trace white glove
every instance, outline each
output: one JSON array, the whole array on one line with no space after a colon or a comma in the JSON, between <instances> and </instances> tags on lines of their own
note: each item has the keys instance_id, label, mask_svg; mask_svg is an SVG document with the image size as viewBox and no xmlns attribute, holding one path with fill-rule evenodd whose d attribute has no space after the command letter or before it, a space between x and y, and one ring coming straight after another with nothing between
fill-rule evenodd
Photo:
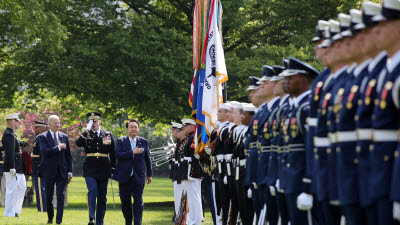
<instances>
[{"instance_id":1,"label":"white glove","mask_svg":"<svg viewBox=\"0 0 400 225\"><path fill-rule=\"evenodd\" d=\"M248 198L252 198L252 192L251 188L249 188L247 194Z\"/></svg>"},{"instance_id":2,"label":"white glove","mask_svg":"<svg viewBox=\"0 0 400 225\"><path fill-rule=\"evenodd\" d=\"M276 196L276 192L274 187L273 186L269 186L270 192L272 196Z\"/></svg>"},{"instance_id":3,"label":"white glove","mask_svg":"<svg viewBox=\"0 0 400 225\"><path fill-rule=\"evenodd\" d=\"M13 176L17 175L16 174L16 170L14 169L10 169L10 174Z\"/></svg>"},{"instance_id":4,"label":"white glove","mask_svg":"<svg viewBox=\"0 0 400 225\"><path fill-rule=\"evenodd\" d=\"M297 208L304 211L310 210L313 206L313 196L309 194L305 193L301 193L297 198Z\"/></svg>"},{"instance_id":5,"label":"white glove","mask_svg":"<svg viewBox=\"0 0 400 225\"><path fill-rule=\"evenodd\" d=\"M393 218L398 221L400 222L400 202L395 202L397 201L393 202Z\"/></svg>"},{"instance_id":6,"label":"white glove","mask_svg":"<svg viewBox=\"0 0 400 225\"><path fill-rule=\"evenodd\" d=\"M275 184L275 186L278 192L283 193L283 191L284 190L280 189L280 181L278 178Z\"/></svg>"},{"instance_id":7,"label":"white glove","mask_svg":"<svg viewBox=\"0 0 400 225\"><path fill-rule=\"evenodd\" d=\"M91 130L93 124L93 120L90 120L87 126L87 130Z\"/></svg>"},{"instance_id":8,"label":"white glove","mask_svg":"<svg viewBox=\"0 0 400 225\"><path fill-rule=\"evenodd\" d=\"M211 155L212 149L211 151L211 147L210 149L207 145L207 147L205 147L205 152L209 155Z\"/></svg>"},{"instance_id":9,"label":"white glove","mask_svg":"<svg viewBox=\"0 0 400 225\"><path fill-rule=\"evenodd\" d=\"M224 176L223 182L225 183L223 184L228 184L227 176Z\"/></svg>"}]
</instances>

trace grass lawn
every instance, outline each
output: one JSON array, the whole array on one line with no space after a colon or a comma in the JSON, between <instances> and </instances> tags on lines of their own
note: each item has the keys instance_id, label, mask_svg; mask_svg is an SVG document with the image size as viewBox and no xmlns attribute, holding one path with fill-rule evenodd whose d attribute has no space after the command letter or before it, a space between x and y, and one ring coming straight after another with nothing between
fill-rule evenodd
<instances>
[{"instance_id":1,"label":"grass lawn","mask_svg":"<svg viewBox=\"0 0 400 225\"><path fill-rule=\"evenodd\" d=\"M152 206L159 202L173 202L173 184L168 178L154 178L151 184L145 186L143 198L144 198L144 202L143 225L157 225L172 224L171 220L174 210L171 203L171 207L160 207ZM68 207L64 208L63 224L69 224L74 225L83 224L87 224L88 220L88 210L86 200L87 188L83 177L74 177L68 188ZM0 207L0 224L24 224L28 225L39 224L47 224L47 213L37 213L36 202L35 205L23 206L22 212L19 218L12 218L4 217L4 207ZM124 225L124 220L120 205L120 199L116 195L118 192L118 183L113 181L115 205L114 209L112 197L111 185L109 181L108 188L107 198L108 200L104 223L107 225ZM212 224L212 219L209 210L205 214L205 222L202 224ZM152 203L151 206L146 206L146 203Z\"/></svg>"}]
</instances>

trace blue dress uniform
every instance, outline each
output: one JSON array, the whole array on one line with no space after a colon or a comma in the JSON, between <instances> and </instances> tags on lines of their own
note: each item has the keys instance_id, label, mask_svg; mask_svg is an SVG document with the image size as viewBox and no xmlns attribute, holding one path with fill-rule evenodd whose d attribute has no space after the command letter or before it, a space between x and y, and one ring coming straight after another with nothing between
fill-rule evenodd
<instances>
[{"instance_id":1,"label":"blue dress uniform","mask_svg":"<svg viewBox=\"0 0 400 225\"><path fill-rule=\"evenodd\" d=\"M282 168L284 160L283 157L283 152L285 148L283 134L283 122L285 119L290 108L289 103L290 95L286 94L280 101L279 108L276 114L274 119L272 132L275 140L273 142L277 147L277 151L275 157L273 154L270 159L268 175L269 178L268 182L269 186L272 186L276 188L276 202L279 213L281 220L281 225L287 225L289 221L289 218L287 210L285 198L284 199L283 187L279 187L279 191L275 186L278 179L282 180Z\"/></svg>"},{"instance_id":2,"label":"blue dress uniform","mask_svg":"<svg viewBox=\"0 0 400 225\"><path fill-rule=\"evenodd\" d=\"M372 202L368 188L369 184L370 176L369 147L372 143L372 119L371 117L373 109L375 105L374 101L377 97L376 87L379 74L383 71L387 71L385 69L387 58L386 52L383 51L371 62L368 69L369 73L368 77L365 77L360 88L360 98L355 117L356 124L357 144L356 148L358 164L359 194L360 206L364 208L368 224L376 224L376 216L372 208Z\"/></svg>"},{"instance_id":3,"label":"blue dress uniform","mask_svg":"<svg viewBox=\"0 0 400 225\"><path fill-rule=\"evenodd\" d=\"M334 74L325 74L326 78L317 82L314 98L310 101L315 104L316 98L319 104L317 114L317 126L315 129L315 134L313 142L314 144L314 165L313 169L317 175L313 178L315 179L316 195L318 203L318 207L320 207L322 212L323 218L326 224L340 224L340 210L336 204L334 205L330 203L337 202L337 184L335 181L335 177L329 177L335 174L335 168L334 153L332 153L331 144L328 136L328 109L332 110L334 98L336 94L333 90L335 83L347 75L347 67L343 67Z\"/></svg>"},{"instance_id":4,"label":"blue dress uniform","mask_svg":"<svg viewBox=\"0 0 400 225\"><path fill-rule=\"evenodd\" d=\"M253 209L258 219L259 218L259 214L262 208L262 204L260 206L259 197L260 199L258 187L256 183L257 166L258 158L258 144L257 140L258 130L258 122L263 116L266 111L267 104L262 104L257 110L257 111L250 122L248 129L246 133L245 146L245 151L247 155L246 162L246 174L244 182L245 187L248 187L250 192L252 192Z\"/></svg>"},{"instance_id":5,"label":"blue dress uniform","mask_svg":"<svg viewBox=\"0 0 400 225\"><path fill-rule=\"evenodd\" d=\"M89 220L89 224L94 224L93 219L97 225L102 225L106 209L108 179L111 177L112 171L115 167L116 162L115 153L115 143L111 133L100 128L96 133L92 130L83 132L76 142L76 146L85 148L86 158L83 167L83 172L88 190L88 194ZM101 115L100 113L88 113L89 120L99 120ZM96 206L96 198L97 200L97 209Z\"/></svg>"},{"instance_id":6,"label":"blue dress uniform","mask_svg":"<svg viewBox=\"0 0 400 225\"><path fill-rule=\"evenodd\" d=\"M391 200L396 202L399 203L400 201L400 148L400 120L398 119L397 123L397 127L399 134L398 139L398 143L396 151L394 154L395 156L395 161L393 169L392 181L391 188ZM396 114L399 115L400 109L400 76L396 76L398 77L394 79L393 83L392 94L392 98L397 110Z\"/></svg>"},{"instance_id":7,"label":"blue dress uniform","mask_svg":"<svg viewBox=\"0 0 400 225\"><path fill-rule=\"evenodd\" d=\"M368 66L371 60L367 60L357 66L352 75L347 77L345 84L344 91L341 97L341 108L339 113L338 111L337 136L337 141L338 141L336 150L337 158L337 171L339 188L338 191L339 201L344 215L349 224L364 224L366 223L364 214L359 205L358 182L357 170L358 166L358 161L356 153L356 144L357 138L355 130L355 122L354 117L356 112L359 96L359 88L364 77L368 76Z\"/></svg>"},{"instance_id":8,"label":"blue dress uniform","mask_svg":"<svg viewBox=\"0 0 400 225\"><path fill-rule=\"evenodd\" d=\"M46 202L45 183L45 177L40 175L39 171L40 171L41 154L40 150L39 141L36 137L35 140L32 155L32 172L34 181L36 197L37 207L39 212L46 212L47 210ZM46 123L44 123L39 121L35 121L35 127L39 126L43 126L46 127Z\"/></svg>"},{"instance_id":9,"label":"blue dress uniform","mask_svg":"<svg viewBox=\"0 0 400 225\"><path fill-rule=\"evenodd\" d=\"M268 183L268 176L267 178L269 162L270 155L272 151L271 147L272 127L272 115L274 111L275 113L279 104L279 97L275 97L267 103L266 112L260 120L259 124L258 137L257 141L260 143L259 154L257 166L257 183L261 195L260 198L262 206L266 205L267 210L266 215L270 225L277 224L278 220L278 214L275 197L271 196Z\"/></svg>"},{"instance_id":10,"label":"blue dress uniform","mask_svg":"<svg viewBox=\"0 0 400 225\"><path fill-rule=\"evenodd\" d=\"M289 148L284 167L286 179L285 194L286 202L288 209L289 217L292 225L296 225L307 224L307 213L298 209L296 203L298 195L303 192L309 192L309 186L302 181L305 176L306 164L305 146L306 132L305 125L307 116L308 118L309 102L309 97L310 91L307 91L296 98L296 101L293 109L288 116L288 124Z\"/></svg>"},{"instance_id":11,"label":"blue dress uniform","mask_svg":"<svg viewBox=\"0 0 400 225\"><path fill-rule=\"evenodd\" d=\"M371 167L370 174L371 178L369 188L369 192L376 208L376 212L378 217L378 224L395 224L392 215L392 203L389 198L392 179L392 172L394 161L395 150L398 144L398 124L399 118L392 94L394 82L397 80L400 74L400 51L399 51L390 58L390 62L387 66L387 73L385 77L379 77L377 90L379 94L373 110L372 120L373 134L373 143L370 147L370 163ZM383 82L379 81L383 78ZM383 76L384 74L379 75Z\"/></svg>"}]
</instances>

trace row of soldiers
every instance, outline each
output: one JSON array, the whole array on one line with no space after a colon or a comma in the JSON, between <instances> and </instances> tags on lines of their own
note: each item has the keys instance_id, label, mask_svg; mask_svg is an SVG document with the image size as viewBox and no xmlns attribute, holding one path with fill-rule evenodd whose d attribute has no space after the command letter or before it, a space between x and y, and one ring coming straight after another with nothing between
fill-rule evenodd
<instances>
[{"instance_id":1,"label":"row of soldiers","mask_svg":"<svg viewBox=\"0 0 400 225\"><path fill-rule=\"evenodd\" d=\"M218 113L219 124L212 136L212 143L201 157L186 154L194 145L191 139L188 149L180 149L180 141L172 163L174 171L182 171L187 177L171 176L177 185L182 180L203 178L203 190L210 194L209 203L215 224L292 224L341 224L344 217L346 224L377 224L381 225L400 224L400 160L399 156L400 126L400 0L383 0L382 5L367 1L362 3L362 10L352 9L348 14L338 14L338 20L318 21L317 35L313 40L316 57L326 68L321 72L295 58L289 57L283 60L284 66L262 66L262 78L250 77L248 92L249 99L256 108L253 113L250 105L233 102L221 104ZM188 197L189 208L177 204L176 213L182 215L180 208L190 212L202 204L194 205ZM203 175L192 176L193 167L202 169ZM199 220L187 220L185 224L200 224ZM183 193L177 187L176 198L180 200ZM174 126L175 134L180 132L179 124ZM192 167L184 167L185 159ZM192 189L185 187L188 196ZM248 114L252 120L246 121ZM195 196L201 196L197 190Z\"/></svg>"}]
</instances>

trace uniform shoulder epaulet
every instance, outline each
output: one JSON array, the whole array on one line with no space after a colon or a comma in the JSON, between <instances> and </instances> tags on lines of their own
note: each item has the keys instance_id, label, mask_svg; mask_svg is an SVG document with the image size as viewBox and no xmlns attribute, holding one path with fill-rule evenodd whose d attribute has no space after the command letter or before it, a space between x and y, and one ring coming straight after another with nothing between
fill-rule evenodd
<instances>
[{"instance_id":1,"label":"uniform shoulder epaulet","mask_svg":"<svg viewBox=\"0 0 400 225\"><path fill-rule=\"evenodd\" d=\"M112 135L112 132L110 131L105 131L105 134L108 135Z\"/></svg>"}]
</instances>

